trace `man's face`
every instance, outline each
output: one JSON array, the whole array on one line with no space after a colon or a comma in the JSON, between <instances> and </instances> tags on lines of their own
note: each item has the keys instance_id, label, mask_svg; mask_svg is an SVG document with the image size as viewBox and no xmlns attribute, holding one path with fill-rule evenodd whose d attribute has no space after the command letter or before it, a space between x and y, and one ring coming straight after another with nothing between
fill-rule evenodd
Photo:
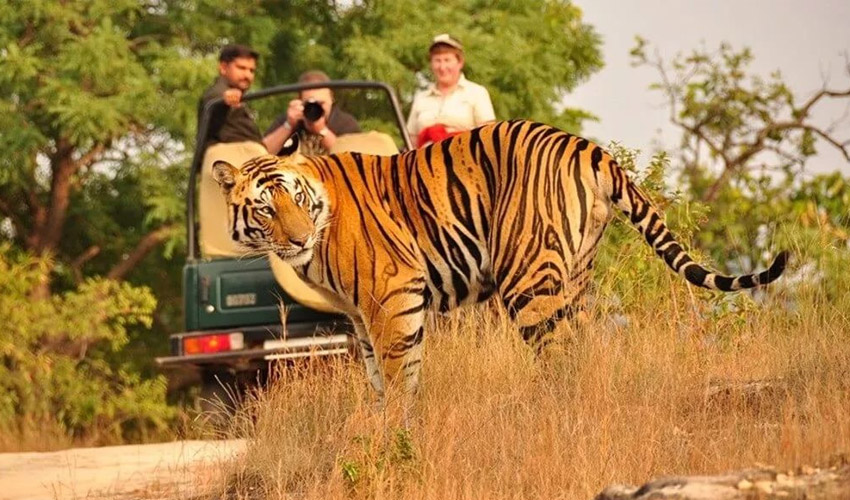
<instances>
[{"instance_id":1,"label":"man's face","mask_svg":"<svg viewBox=\"0 0 850 500\"><path fill-rule=\"evenodd\" d=\"M330 114L333 102L333 99L331 90L327 88L318 88L316 89L303 90L300 94L301 100L305 102L309 100L313 99L321 103L322 107L324 110L324 115L326 118Z\"/></svg>"},{"instance_id":2,"label":"man's face","mask_svg":"<svg viewBox=\"0 0 850 500\"><path fill-rule=\"evenodd\" d=\"M230 62L220 62L219 67L220 75L226 79L231 87L234 87L244 91L248 90L252 84L255 76L256 62L253 58L237 58Z\"/></svg>"}]
</instances>

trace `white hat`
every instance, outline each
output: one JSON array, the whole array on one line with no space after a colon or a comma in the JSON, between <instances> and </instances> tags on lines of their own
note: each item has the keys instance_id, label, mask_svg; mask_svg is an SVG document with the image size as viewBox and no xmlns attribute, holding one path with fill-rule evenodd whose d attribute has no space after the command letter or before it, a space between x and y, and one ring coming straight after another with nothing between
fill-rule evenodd
<instances>
[{"instance_id":1,"label":"white hat","mask_svg":"<svg viewBox=\"0 0 850 500\"><path fill-rule=\"evenodd\" d=\"M461 42L447 33L443 33L436 36L432 39L432 43L429 47L429 53L436 45L446 45L462 51L464 50Z\"/></svg>"}]
</instances>

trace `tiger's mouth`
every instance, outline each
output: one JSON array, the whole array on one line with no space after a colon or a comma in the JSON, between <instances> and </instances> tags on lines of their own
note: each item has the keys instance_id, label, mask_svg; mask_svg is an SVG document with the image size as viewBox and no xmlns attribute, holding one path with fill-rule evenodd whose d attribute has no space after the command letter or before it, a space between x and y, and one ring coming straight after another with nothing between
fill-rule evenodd
<instances>
[{"instance_id":1,"label":"tiger's mouth","mask_svg":"<svg viewBox=\"0 0 850 500\"><path fill-rule=\"evenodd\" d=\"M250 254L254 254L273 253L282 260L292 265L301 265L311 260L315 244L310 243L306 246L302 247L291 245L270 244L265 241L242 241L236 240L237 245Z\"/></svg>"},{"instance_id":2,"label":"tiger's mouth","mask_svg":"<svg viewBox=\"0 0 850 500\"><path fill-rule=\"evenodd\" d=\"M280 249L275 250L275 254L284 261L291 265L301 265L305 264L311 260L313 252L313 246L304 248Z\"/></svg>"}]
</instances>

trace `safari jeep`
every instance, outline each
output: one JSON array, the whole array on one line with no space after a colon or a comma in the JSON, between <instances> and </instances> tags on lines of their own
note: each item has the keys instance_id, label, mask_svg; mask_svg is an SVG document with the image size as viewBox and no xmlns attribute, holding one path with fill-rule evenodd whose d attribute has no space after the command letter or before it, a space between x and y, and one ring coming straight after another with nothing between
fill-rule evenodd
<instances>
[{"instance_id":1,"label":"safari jeep","mask_svg":"<svg viewBox=\"0 0 850 500\"><path fill-rule=\"evenodd\" d=\"M346 354L351 346L351 324L303 282L288 265L274 255L263 258L241 258L238 252L217 250L215 242L227 237L225 210L214 203L224 203L218 185L202 167L205 152L200 139L206 137L211 108L222 100L217 99L207 104L199 123L197 148L194 152L189 178L187 202L187 258L183 271L183 294L186 330L170 335L170 355L155 359L162 368L188 368L199 373L202 384L201 404L217 396L224 402L232 398L232 384L242 385L262 382L267 376L269 361ZM390 106L385 117L397 123L404 149L411 146L396 96L389 86L380 82L354 81L332 81L320 83L284 85L245 94L244 101L266 100L278 96L275 108L284 111L288 100L304 89L330 87L337 95L340 90L354 90L373 100L384 95ZM398 146L389 135L375 131L339 136L332 153L350 151L386 155L399 153Z\"/></svg>"}]
</instances>

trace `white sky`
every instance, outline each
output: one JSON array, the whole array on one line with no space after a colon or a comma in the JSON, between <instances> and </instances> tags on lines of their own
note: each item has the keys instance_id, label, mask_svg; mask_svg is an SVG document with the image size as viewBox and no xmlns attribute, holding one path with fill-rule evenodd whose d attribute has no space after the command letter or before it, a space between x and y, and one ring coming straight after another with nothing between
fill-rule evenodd
<instances>
[{"instance_id":1,"label":"white sky","mask_svg":"<svg viewBox=\"0 0 850 500\"><path fill-rule=\"evenodd\" d=\"M735 50L749 45L755 56L751 68L765 76L777 68L799 101L819 90L826 76L833 90L846 90L850 85L850 78L845 69L844 52L850 53L850 0L574 0L584 13L584 18L603 38L604 69L594 75L566 98L566 104L590 111L599 117L600 122L586 122L583 133L597 139L604 145L613 139L628 147L641 149L644 161L658 141L675 158L672 149L678 145L680 134L668 121L669 111L664 107L662 93L648 90L649 84L658 80L655 71L649 67L632 68L628 50L635 46L634 35L639 34L650 42L668 62L678 52L687 52L703 44L710 49L716 49L722 41L728 41ZM818 142L818 157L811 159L807 167L810 172L840 171L850 176L850 164L829 144ZM846 112L850 99L819 103L814 110L817 125L827 126ZM841 128L840 140L850 139L850 119Z\"/></svg>"}]
</instances>

